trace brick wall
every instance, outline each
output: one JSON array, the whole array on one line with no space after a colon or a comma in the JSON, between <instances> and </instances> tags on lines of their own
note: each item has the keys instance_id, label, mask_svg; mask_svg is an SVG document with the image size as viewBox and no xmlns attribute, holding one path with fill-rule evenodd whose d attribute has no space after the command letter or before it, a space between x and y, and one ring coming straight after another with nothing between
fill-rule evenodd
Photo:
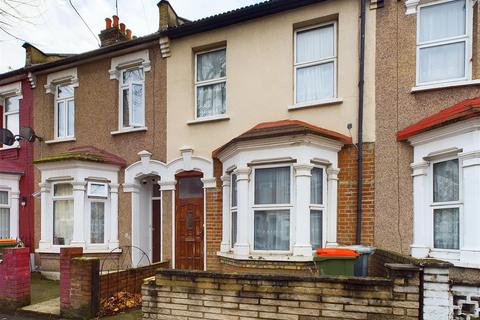
<instances>
[{"instance_id":1,"label":"brick wall","mask_svg":"<svg viewBox=\"0 0 480 320\"><path fill-rule=\"evenodd\" d=\"M355 243L356 230L357 208L356 202L357 200L357 160L358 152L355 146L351 145L345 145L339 153L339 165L340 171L339 175L338 196L338 209L337 214L338 218L337 233L337 241L341 244L350 245ZM375 147L374 143L364 143L363 148L364 165L363 174L363 197L362 204L363 210L362 233L361 244L373 244L374 240L374 210L375 182L374 178L375 172Z\"/></svg>"},{"instance_id":2,"label":"brick wall","mask_svg":"<svg viewBox=\"0 0 480 320\"><path fill-rule=\"evenodd\" d=\"M223 195L222 190L222 183L220 178L222 175L222 164L218 159L214 159L214 175L217 179L217 188L206 189L206 197L205 201L206 205L206 242L207 270L212 271L220 271L222 267L216 253L220 251L220 246L222 239L222 199Z\"/></svg>"},{"instance_id":3,"label":"brick wall","mask_svg":"<svg viewBox=\"0 0 480 320\"><path fill-rule=\"evenodd\" d=\"M71 288L71 269L72 259L76 257L81 257L83 254L83 248L73 248L61 248L60 253L60 301L61 309L69 309L71 306L71 294L70 296Z\"/></svg>"},{"instance_id":4,"label":"brick wall","mask_svg":"<svg viewBox=\"0 0 480 320\"><path fill-rule=\"evenodd\" d=\"M10 312L20 307L30 304L30 293L31 289L29 256L30 248L8 248L3 250L3 260L0 260L0 310L6 312Z\"/></svg>"},{"instance_id":5,"label":"brick wall","mask_svg":"<svg viewBox=\"0 0 480 320\"><path fill-rule=\"evenodd\" d=\"M203 319L275 319L298 320L323 319L389 319L416 320L419 316L419 268L411 265L393 265L388 265L390 278L311 277L231 274L224 274L204 272L193 272L174 270L162 270L154 278L146 279L142 292L143 314L144 318L182 320L192 317Z\"/></svg>"}]
</instances>

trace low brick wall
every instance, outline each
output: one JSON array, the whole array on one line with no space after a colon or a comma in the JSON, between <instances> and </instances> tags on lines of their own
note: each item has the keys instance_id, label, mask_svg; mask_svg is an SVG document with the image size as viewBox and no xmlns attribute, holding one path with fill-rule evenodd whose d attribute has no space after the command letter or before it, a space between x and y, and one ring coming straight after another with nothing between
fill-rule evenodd
<instances>
[{"instance_id":1,"label":"low brick wall","mask_svg":"<svg viewBox=\"0 0 480 320\"><path fill-rule=\"evenodd\" d=\"M147 266L116 272L110 272L106 274L100 275L100 291L99 295L100 299L108 298L119 292L139 293L141 292L141 288L145 278L153 277L159 268L168 268L170 264L169 262L161 262L159 263L155 263Z\"/></svg>"},{"instance_id":2,"label":"low brick wall","mask_svg":"<svg viewBox=\"0 0 480 320\"><path fill-rule=\"evenodd\" d=\"M381 249L376 249L373 255L370 256L369 261L369 275L377 277L383 277L387 276L387 269L385 268L385 264L412 264L416 265L418 262L417 260L411 257L407 256L394 252Z\"/></svg>"},{"instance_id":3,"label":"low brick wall","mask_svg":"<svg viewBox=\"0 0 480 320\"><path fill-rule=\"evenodd\" d=\"M190 317L204 319L275 319L300 320L323 319L327 320L340 319L364 319L373 320L388 319L417 320L419 316L419 268L412 265L387 264L389 278L365 278L314 276L282 276L251 274L225 274L194 271L160 270L155 277L146 280L142 289L144 318L186 320Z\"/></svg>"},{"instance_id":4,"label":"low brick wall","mask_svg":"<svg viewBox=\"0 0 480 320\"><path fill-rule=\"evenodd\" d=\"M0 310L4 312L12 312L20 307L30 304L31 285L30 270L30 248L7 248L3 250L3 258L0 263Z\"/></svg>"}]
</instances>

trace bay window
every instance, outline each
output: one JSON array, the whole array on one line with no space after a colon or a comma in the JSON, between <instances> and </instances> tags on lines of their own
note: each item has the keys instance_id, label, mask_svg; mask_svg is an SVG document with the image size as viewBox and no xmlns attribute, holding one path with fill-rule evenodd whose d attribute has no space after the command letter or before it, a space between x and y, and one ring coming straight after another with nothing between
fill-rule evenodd
<instances>
[{"instance_id":1,"label":"bay window","mask_svg":"<svg viewBox=\"0 0 480 320\"><path fill-rule=\"evenodd\" d=\"M10 238L10 213L9 196L9 192L7 191L0 191L0 239L6 239Z\"/></svg>"},{"instance_id":2,"label":"bay window","mask_svg":"<svg viewBox=\"0 0 480 320\"><path fill-rule=\"evenodd\" d=\"M145 103L144 70L141 66L133 68L125 69L121 71L120 86L120 114L121 120L120 122L123 129L128 128L145 127Z\"/></svg>"},{"instance_id":3,"label":"bay window","mask_svg":"<svg viewBox=\"0 0 480 320\"><path fill-rule=\"evenodd\" d=\"M469 71L471 48L469 13L469 0L449 0L447 1L439 1L419 6L417 24L417 85L441 82L467 80L469 77Z\"/></svg>"},{"instance_id":4,"label":"bay window","mask_svg":"<svg viewBox=\"0 0 480 320\"><path fill-rule=\"evenodd\" d=\"M53 245L70 245L73 236L74 220L74 207L73 188L72 184L66 183L58 183L54 185L52 198L53 202Z\"/></svg>"},{"instance_id":5,"label":"bay window","mask_svg":"<svg viewBox=\"0 0 480 320\"><path fill-rule=\"evenodd\" d=\"M101 244L105 243L105 202L101 201L91 201L90 206L90 244Z\"/></svg>"},{"instance_id":6,"label":"bay window","mask_svg":"<svg viewBox=\"0 0 480 320\"><path fill-rule=\"evenodd\" d=\"M11 96L4 99L3 122L3 127L11 131L15 135L19 134L20 125L19 120L19 116L20 96ZM18 144L18 142L15 142L14 146Z\"/></svg>"},{"instance_id":7,"label":"bay window","mask_svg":"<svg viewBox=\"0 0 480 320\"><path fill-rule=\"evenodd\" d=\"M295 77L295 104L308 104L332 99L336 97L336 65L337 61L336 46L336 23L329 23L321 25L298 30L295 33L295 61L294 65Z\"/></svg>"},{"instance_id":8,"label":"bay window","mask_svg":"<svg viewBox=\"0 0 480 320\"><path fill-rule=\"evenodd\" d=\"M323 189L324 181L324 172L323 168L314 167L312 170L310 194L311 199L310 202L310 242L313 249L321 248L323 245L323 215L325 207L323 198L324 187Z\"/></svg>"},{"instance_id":9,"label":"bay window","mask_svg":"<svg viewBox=\"0 0 480 320\"><path fill-rule=\"evenodd\" d=\"M227 82L226 75L226 49L224 48L198 53L195 56L196 67L195 84L196 108L196 119L221 116L226 114L226 86Z\"/></svg>"},{"instance_id":10,"label":"bay window","mask_svg":"<svg viewBox=\"0 0 480 320\"><path fill-rule=\"evenodd\" d=\"M74 94L74 89L73 85L69 84L65 85L58 85L56 91L55 114L55 138L59 139L66 138L70 138L74 137L74 123L75 117Z\"/></svg>"},{"instance_id":11,"label":"bay window","mask_svg":"<svg viewBox=\"0 0 480 320\"><path fill-rule=\"evenodd\" d=\"M232 249L235 244L237 240L237 182L236 175L232 173L231 180L231 201L230 206L231 228L231 242L230 242Z\"/></svg>"}]
</instances>

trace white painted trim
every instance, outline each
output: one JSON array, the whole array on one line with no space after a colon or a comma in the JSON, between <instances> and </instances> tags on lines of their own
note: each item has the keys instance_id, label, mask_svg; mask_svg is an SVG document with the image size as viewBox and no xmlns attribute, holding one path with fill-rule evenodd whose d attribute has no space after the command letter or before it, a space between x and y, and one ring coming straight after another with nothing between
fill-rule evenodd
<instances>
[{"instance_id":1,"label":"white painted trim","mask_svg":"<svg viewBox=\"0 0 480 320\"><path fill-rule=\"evenodd\" d=\"M151 69L151 65L149 57L149 49L139 51L120 56L115 57L111 59L111 66L109 71L110 79L113 80L119 80L120 75L119 71L122 69L137 66L142 66L145 72L149 72Z\"/></svg>"},{"instance_id":2,"label":"white painted trim","mask_svg":"<svg viewBox=\"0 0 480 320\"><path fill-rule=\"evenodd\" d=\"M68 142L75 142L76 140L76 138L74 137L70 138L66 138L60 139L49 140L45 141L45 144L54 144Z\"/></svg>"},{"instance_id":3,"label":"white painted trim","mask_svg":"<svg viewBox=\"0 0 480 320\"><path fill-rule=\"evenodd\" d=\"M116 135L126 134L136 132L141 132L146 131L149 129L146 127L136 127L134 128L122 128L121 130L113 131L110 134L115 136Z\"/></svg>"},{"instance_id":4,"label":"white painted trim","mask_svg":"<svg viewBox=\"0 0 480 320\"><path fill-rule=\"evenodd\" d=\"M336 97L338 98L331 98L323 100L309 102L296 104L293 105L288 107L288 110L291 111L308 108L325 106L344 103L343 102L343 98L342 98Z\"/></svg>"},{"instance_id":5,"label":"white painted trim","mask_svg":"<svg viewBox=\"0 0 480 320\"><path fill-rule=\"evenodd\" d=\"M47 82L44 86L47 94L55 94L57 84L71 84L75 88L79 86L79 79L77 75L77 68L71 68L48 74L47 77Z\"/></svg>"},{"instance_id":6,"label":"white painted trim","mask_svg":"<svg viewBox=\"0 0 480 320\"><path fill-rule=\"evenodd\" d=\"M205 123L212 122L216 122L225 120L229 120L231 118L227 115L226 114L217 116L209 117L205 117L199 118L195 120L188 121L187 124L190 125Z\"/></svg>"},{"instance_id":7,"label":"white painted trim","mask_svg":"<svg viewBox=\"0 0 480 320\"><path fill-rule=\"evenodd\" d=\"M313 261L313 255L309 256L297 256L281 254L264 254L266 255L258 254L252 254L246 257L236 255L230 252L224 253L226 252L217 252L217 256L242 261L266 261L289 262L306 262Z\"/></svg>"},{"instance_id":8,"label":"white painted trim","mask_svg":"<svg viewBox=\"0 0 480 320\"><path fill-rule=\"evenodd\" d=\"M60 83L62 84L51 85L55 87L54 98L54 141L62 140L75 139L75 89L73 85L72 86L73 91L71 96L60 98L58 96L59 87L64 86L69 84ZM68 136L68 103L73 101L73 110L74 114L73 125L73 134ZM58 131L59 123L60 121L64 122L65 129L66 135L60 137ZM64 107L64 115L63 119L59 119L58 113L59 103L63 103Z\"/></svg>"},{"instance_id":9,"label":"white painted trim","mask_svg":"<svg viewBox=\"0 0 480 320\"><path fill-rule=\"evenodd\" d=\"M463 80L465 81L447 82L439 83L427 85L416 86L411 89L412 94L413 93L427 91L441 89L451 88L467 86L475 86L480 85L480 80Z\"/></svg>"},{"instance_id":10,"label":"white painted trim","mask_svg":"<svg viewBox=\"0 0 480 320\"><path fill-rule=\"evenodd\" d=\"M172 246L172 269L176 269L176 259L175 261L176 255L175 248L176 236L176 232L175 226L176 228L176 222L175 220L176 216L175 212L176 210L175 206L176 202L175 199L176 197L175 190L172 190L172 197L171 201L172 201L171 205L172 211L172 242L171 240Z\"/></svg>"},{"instance_id":11,"label":"white painted trim","mask_svg":"<svg viewBox=\"0 0 480 320\"><path fill-rule=\"evenodd\" d=\"M16 82L5 85L0 86L0 98L2 98L2 99L8 96L21 96L22 94L22 88L20 80L19 82Z\"/></svg>"},{"instance_id":12,"label":"white painted trim","mask_svg":"<svg viewBox=\"0 0 480 320\"><path fill-rule=\"evenodd\" d=\"M406 0L405 3L406 10L405 14L408 15L416 14L417 10L417 7L420 2L420 0Z\"/></svg>"}]
</instances>

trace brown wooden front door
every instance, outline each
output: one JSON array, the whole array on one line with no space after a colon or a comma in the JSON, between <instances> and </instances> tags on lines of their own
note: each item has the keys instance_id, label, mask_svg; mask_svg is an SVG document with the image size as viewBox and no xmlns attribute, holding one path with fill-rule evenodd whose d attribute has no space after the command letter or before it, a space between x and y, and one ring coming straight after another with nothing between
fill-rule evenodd
<instances>
[{"instance_id":1,"label":"brown wooden front door","mask_svg":"<svg viewBox=\"0 0 480 320\"><path fill-rule=\"evenodd\" d=\"M203 270L203 249L204 251L203 236L204 196L203 191L202 174L198 172L192 171L190 172L184 172L177 175L176 210L175 228L176 232L175 253L175 267L179 269Z\"/></svg>"}]
</instances>

